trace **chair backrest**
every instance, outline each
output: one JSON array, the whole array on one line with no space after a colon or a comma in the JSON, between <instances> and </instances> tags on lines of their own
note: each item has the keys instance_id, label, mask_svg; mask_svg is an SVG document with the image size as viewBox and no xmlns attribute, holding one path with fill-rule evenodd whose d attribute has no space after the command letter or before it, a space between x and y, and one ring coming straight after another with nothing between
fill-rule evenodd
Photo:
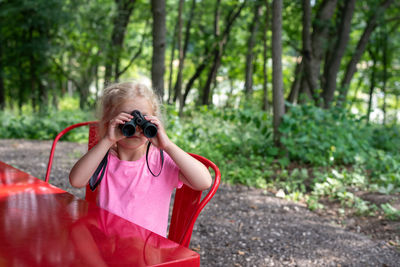
<instances>
[{"instance_id":1,"label":"chair backrest","mask_svg":"<svg viewBox=\"0 0 400 267\"><path fill-rule=\"evenodd\" d=\"M220 184L221 175L217 166L212 162L206 158L195 154L188 153L193 157L200 161L209 169L211 168L214 172L214 183L203 198L202 197L203 192L194 190L184 184L181 188L176 190L169 231L168 238L173 241L187 247L189 246L194 224L202 210L215 194ZM75 128L89 125L89 132L88 149L90 150L98 141L98 122L93 121L75 124L70 126L59 133L54 140L50 154L45 181L49 182L50 173L56 145L59 139L66 133ZM86 192L85 199L90 202L96 203L97 191L93 192L89 189L89 184L86 188Z\"/></svg>"},{"instance_id":2,"label":"chair backrest","mask_svg":"<svg viewBox=\"0 0 400 267\"><path fill-rule=\"evenodd\" d=\"M84 126L91 125L96 125L99 123L96 121L90 121L88 122L84 122L75 124L67 127L59 133L57 135L53 141L53 142L49 157L47 168L45 179L45 182L49 182L49 181L51 170L53 160L56 147L57 144L61 137L73 129ZM90 146L90 141L89 144Z\"/></svg>"}]
</instances>

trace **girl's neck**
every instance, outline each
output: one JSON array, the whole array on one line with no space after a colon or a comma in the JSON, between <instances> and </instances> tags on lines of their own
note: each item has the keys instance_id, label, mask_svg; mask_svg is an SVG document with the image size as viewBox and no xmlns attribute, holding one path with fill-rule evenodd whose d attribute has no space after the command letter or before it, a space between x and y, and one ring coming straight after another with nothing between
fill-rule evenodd
<instances>
[{"instance_id":1,"label":"girl's neck","mask_svg":"<svg viewBox=\"0 0 400 267\"><path fill-rule=\"evenodd\" d=\"M145 155L147 147L147 143L135 149L129 148L130 149L122 147L124 146L117 145L116 150L119 159L125 161L136 161L140 159Z\"/></svg>"}]
</instances>

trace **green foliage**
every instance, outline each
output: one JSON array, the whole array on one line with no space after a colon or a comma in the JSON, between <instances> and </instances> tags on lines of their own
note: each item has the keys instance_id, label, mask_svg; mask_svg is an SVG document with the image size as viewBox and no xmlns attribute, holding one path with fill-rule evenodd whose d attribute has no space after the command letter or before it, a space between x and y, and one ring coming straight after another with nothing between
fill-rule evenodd
<instances>
[{"instance_id":1,"label":"green foliage","mask_svg":"<svg viewBox=\"0 0 400 267\"><path fill-rule=\"evenodd\" d=\"M0 19L1 23L0 32L0 39L1 47L0 52L1 62L0 73L2 85L6 100L11 104L17 101L20 106L25 102L32 101L32 105L35 103L36 108L43 110L47 107L48 103L44 102L51 87L45 89L46 85L54 84L54 67L49 57L57 50L55 40L58 32L62 24L66 21L67 13L63 7L65 1L53 0L46 1L42 0L33 1L25 0L16 0L14 1L0 1Z\"/></svg>"},{"instance_id":2,"label":"green foliage","mask_svg":"<svg viewBox=\"0 0 400 267\"><path fill-rule=\"evenodd\" d=\"M391 124L393 125L371 125L372 133L370 140L371 144L374 148L389 152L398 153L400 150L400 126L395 124Z\"/></svg>"},{"instance_id":3,"label":"green foliage","mask_svg":"<svg viewBox=\"0 0 400 267\"><path fill-rule=\"evenodd\" d=\"M400 163L398 126L387 127L376 125L367 125L363 121L342 113L334 114L337 110L323 110L312 106L294 107L285 115L281 130L284 135L283 144L287 147L283 150L275 147L272 138L272 122L269 114L250 107L238 109L219 109L206 106L186 109L183 117L179 117L175 107L166 106L166 129L171 140L187 151L205 156L217 164L221 170L223 181L265 188L268 187L283 191L286 197L296 201L305 201L311 210L324 208L319 199L328 199L340 203L344 209L350 208L358 215L372 215L381 209L388 218L396 218L398 213L385 204L379 207L356 196L359 190L391 194L400 192ZM53 139L57 133L70 124L93 119L85 112L73 110L78 106L76 99L63 99L60 103L64 111L50 111L43 115L31 114L17 115L8 111L0 113L0 138ZM87 130L83 128L74 130L71 135L66 136L65 140L74 141L87 141Z\"/></svg>"},{"instance_id":4,"label":"green foliage","mask_svg":"<svg viewBox=\"0 0 400 267\"><path fill-rule=\"evenodd\" d=\"M333 168L330 172L322 173L317 175L315 180L321 180L313 185L313 189L311 193L313 201L317 201L320 197L327 197L332 200L340 202L341 206L354 209L356 214L363 215L373 215L377 208L375 205L358 197L353 191L357 189L365 189L367 184L367 178L362 173L354 172L349 172L346 170L339 171ZM310 203L314 205L316 204Z\"/></svg>"},{"instance_id":5,"label":"green foliage","mask_svg":"<svg viewBox=\"0 0 400 267\"><path fill-rule=\"evenodd\" d=\"M311 209L323 208L318 199L327 197L334 201L339 201L343 207L354 209L356 214L365 215L373 215L379 209L374 205L356 196L354 192L358 190L376 191L380 193L389 194L400 192L400 157L398 153L400 149L400 127L396 125L385 126L373 124L365 124L362 120L350 115L339 109L324 110L314 106L303 105L305 106L291 106L289 112L285 115L280 129L283 134L282 142L286 149L289 161L307 165L312 171L312 178L305 175L299 175L298 169L294 169L282 183L278 184L279 188L284 188L291 199L299 194L307 193L304 199ZM380 206L386 214L392 211L388 206ZM304 184L309 185L306 191Z\"/></svg>"},{"instance_id":6,"label":"green foliage","mask_svg":"<svg viewBox=\"0 0 400 267\"><path fill-rule=\"evenodd\" d=\"M191 110L186 113L184 118L179 118L177 113L173 108L169 107L167 128L170 138L185 150L191 152L203 155L214 161L220 168L227 180L231 182L255 186L265 186L266 180L272 175L268 167L277 153L277 149L273 147L270 123L270 118L266 113L250 109L237 110L229 109L222 110L216 109L210 109L205 106L195 110Z\"/></svg>"},{"instance_id":7,"label":"green foliage","mask_svg":"<svg viewBox=\"0 0 400 267\"><path fill-rule=\"evenodd\" d=\"M381 204L381 207L384 212L385 216L390 220L395 220L400 219L400 210L398 210L390 205L389 203L384 203L386 204Z\"/></svg>"},{"instance_id":8,"label":"green foliage","mask_svg":"<svg viewBox=\"0 0 400 267\"><path fill-rule=\"evenodd\" d=\"M370 153L370 157L365 162L365 168L370 172L371 188L379 192L386 194L400 192L400 156L398 153L394 154L381 150L375 150Z\"/></svg>"},{"instance_id":9,"label":"green foliage","mask_svg":"<svg viewBox=\"0 0 400 267\"><path fill-rule=\"evenodd\" d=\"M291 161L297 161L318 166L323 166L341 164L353 164L358 156L363 156L368 147L368 139L365 138L368 134L369 129L365 127L356 119L350 115L346 114L344 110L334 109L328 111L311 105L306 105L302 106L290 106L290 110L284 117L280 129L281 133L283 134L282 143L286 148Z\"/></svg>"},{"instance_id":10,"label":"green foliage","mask_svg":"<svg viewBox=\"0 0 400 267\"><path fill-rule=\"evenodd\" d=\"M59 132L66 127L72 124L85 121L92 119L87 112L79 111L72 111L67 110L63 111L50 111L45 114L26 114L18 115L8 111L0 112L0 138L17 138L34 139L49 140L54 139ZM83 141L87 141L88 135L87 129L82 128L78 128L73 131L65 135L62 140L73 141L78 142Z\"/></svg>"}]
</instances>

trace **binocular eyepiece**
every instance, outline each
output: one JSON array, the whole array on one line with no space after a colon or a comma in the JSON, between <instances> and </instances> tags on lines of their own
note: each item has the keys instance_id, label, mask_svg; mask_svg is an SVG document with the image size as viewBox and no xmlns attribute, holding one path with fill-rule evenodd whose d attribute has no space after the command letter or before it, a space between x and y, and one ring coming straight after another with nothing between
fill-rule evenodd
<instances>
[{"instance_id":1,"label":"binocular eyepiece","mask_svg":"<svg viewBox=\"0 0 400 267\"><path fill-rule=\"evenodd\" d=\"M121 130L124 136L129 137L133 136L135 134L136 130L136 126L138 126L143 130L143 134L148 138L152 138L156 136L157 134L157 129L156 125L145 119L141 112L137 110L135 110L130 114L134 117L130 121L120 125Z\"/></svg>"}]
</instances>

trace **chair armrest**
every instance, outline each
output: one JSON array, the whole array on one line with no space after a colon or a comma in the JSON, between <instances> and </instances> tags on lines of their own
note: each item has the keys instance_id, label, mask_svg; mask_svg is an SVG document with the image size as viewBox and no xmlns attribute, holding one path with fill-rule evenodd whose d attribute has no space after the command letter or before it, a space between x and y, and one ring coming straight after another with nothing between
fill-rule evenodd
<instances>
[{"instance_id":1,"label":"chair armrest","mask_svg":"<svg viewBox=\"0 0 400 267\"><path fill-rule=\"evenodd\" d=\"M64 135L71 130L76 128L79 127L99 123L96 121L87 121L89 122L84 122L75 124L67 127L64 129L58 134L57 135L54 140L52 146L50 153L45 179L45 182L48 183L49 181L50 174L56 145L60 138Z\"/></svg>"}]
</instances>

